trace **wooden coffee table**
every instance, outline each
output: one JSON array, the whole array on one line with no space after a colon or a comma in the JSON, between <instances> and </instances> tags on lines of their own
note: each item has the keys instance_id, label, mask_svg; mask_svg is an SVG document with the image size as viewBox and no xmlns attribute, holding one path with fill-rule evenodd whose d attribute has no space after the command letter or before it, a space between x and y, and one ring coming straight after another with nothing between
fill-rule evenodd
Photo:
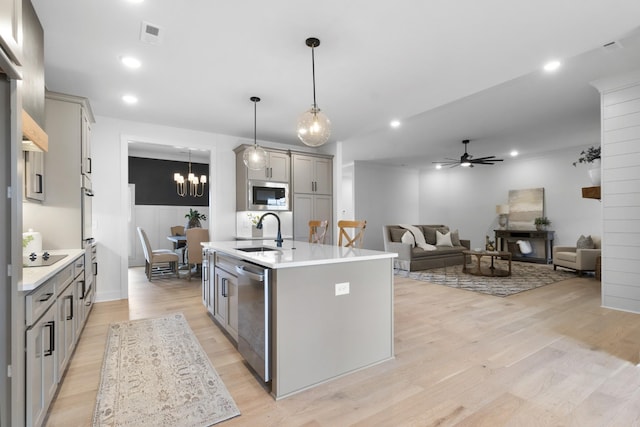
<instances>
[{"instance_id":1,"label":"wooden coffee table","mask_svg":"<svg viewBox=\"0 0 640 427\"><path fill-rule=\"evenodd\" d=\"M500 277L511 276L511 265L512 257L510 252L502 251L485 251L463 250L463 256L464 260L463 265L463 272L465 273L482 276L496 276ZM472 271L467 271L467 256L475 256L477 260L477 268ZM508 270L501 269L494 267L494 259L498 258L508 261ZM483 270L481 267L481 257L491 257L491 264L489 268Z\"/></svg>"}]
</instances>

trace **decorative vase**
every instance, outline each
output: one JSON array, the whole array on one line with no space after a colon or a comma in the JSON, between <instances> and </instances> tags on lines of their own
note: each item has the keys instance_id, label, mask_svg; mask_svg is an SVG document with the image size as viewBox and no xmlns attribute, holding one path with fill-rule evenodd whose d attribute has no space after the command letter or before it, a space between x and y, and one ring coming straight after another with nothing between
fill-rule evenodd
<instances>
[{"instance_id":1,"label":"decorative vase","mask_svg":"<svg viewBox=\"0 0 640 427\"><path fill-rule=\"evenodd\" d=\"M263 237L263 229L259 229L255 226L257 225L252 225L252 237Z\"/></svg>"},{"instance_id":2,"label":"decorative vase","mask_svg":"<svg viewBox=\"0 0 640 427\"><path fill-rule=\"evenodd\" d=\"M588 172L589 177L593 186L599 186L601 183L601 159L597 159L592 162L591 163Z\"/></svg>"},{"instance_id":3,"label":"decorative vase","mask_svg":"<svg viewBox=\"0 0 640 427\"><path fill-rule=\"evenodd\" d=\"M547 225L543 224L536 224L535 226L537 231L546 231L547 229Z\"/></svg>"},{"instance_id":4,"label":"decorative vase","mask_svg":"<svg viewBox=\"0 0 640 427\"><path fill-rule=\"evenodd\" d=\"M200 220L196 218L193 218L188 221L186 226L185 229L194 228L202 228L202 226Z\"/></svg>"}]
</instances>

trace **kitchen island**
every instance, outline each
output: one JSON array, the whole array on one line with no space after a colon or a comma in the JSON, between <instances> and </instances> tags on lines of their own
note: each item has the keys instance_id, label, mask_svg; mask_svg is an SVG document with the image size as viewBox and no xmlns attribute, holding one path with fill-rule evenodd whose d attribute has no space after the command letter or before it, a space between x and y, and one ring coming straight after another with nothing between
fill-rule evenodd
<instances>
[{"instance_id":1,"label":"kitchen island","mask_svg":"<svg viewBox=\"0 0 640 427\"><path fill-rule=\"evenodd\" d=\"M271 393L277 400L340 376L393 358L393 258L398 255L391 253L286 240L280 248L271 240L260 241L231 241L203 243L205 258L203 269L203 301L216 322L238 346L239 351L262 380L271 385ZM260 292L250 292L261 283Z\"/></svg>"}]
</instances>

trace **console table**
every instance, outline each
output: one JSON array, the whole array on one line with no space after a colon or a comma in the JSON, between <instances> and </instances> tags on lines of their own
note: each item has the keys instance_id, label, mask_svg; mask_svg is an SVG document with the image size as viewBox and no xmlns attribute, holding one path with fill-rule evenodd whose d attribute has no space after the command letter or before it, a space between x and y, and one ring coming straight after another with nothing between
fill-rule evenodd
<instances>
[{"instance_id":1,"label":"console table","mask_svg":"<svg viewBox=\"0 0 640 427\"><path fill-rule=\"evenodd\" d=\"M507 251L511 253L513 260L549 264L553 263L552 254L552 249L554 237L554 231L520 230L494 230L497 249L500 251ZM532 244L533 252L530 256L526 256L521 253L515 241L525 240Z\"/></svg>"}]
</instances>

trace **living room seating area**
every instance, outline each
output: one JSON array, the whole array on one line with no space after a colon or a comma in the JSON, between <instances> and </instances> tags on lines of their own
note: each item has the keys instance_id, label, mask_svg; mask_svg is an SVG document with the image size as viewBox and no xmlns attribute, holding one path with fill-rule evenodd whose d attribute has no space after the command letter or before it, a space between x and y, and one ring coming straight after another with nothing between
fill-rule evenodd
<instances>
[{"instance_id":1,"label":"living room seating area","mask_svg":"<svg viewBox=\"0 0 640 427\"><path fill-rule=\"evenodd\" d=\"M601 240L599 236L588 236L581 236L577 241L575 246L553 246L553 261L554 271L558 266L574 270L581 276L585 272L597 272L597 260L601 253Z\"/></svg>"},{"instance_id":2,"label":"living room seating area","mask_svg":"<svg viewBox=\"0 0 640 427\"><path fill-rule=\"evenodd\" d=\"M460 239L458 230L451 231L449 226L440 224L436 225L387 225L383 226L383 238L385 251L398 253L398 257L394 259L394 268L402 270L413 271L463 264L463 251L470 249L470 240Z\"/></svg>"}]
</instances>

